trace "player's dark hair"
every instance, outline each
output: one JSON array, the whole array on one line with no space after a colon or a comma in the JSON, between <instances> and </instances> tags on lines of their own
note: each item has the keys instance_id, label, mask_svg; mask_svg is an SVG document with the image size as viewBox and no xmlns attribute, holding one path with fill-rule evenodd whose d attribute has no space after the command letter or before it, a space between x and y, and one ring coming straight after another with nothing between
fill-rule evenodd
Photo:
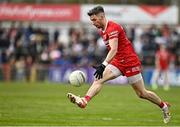
<instances>
[{"instance_id":1,"label":"player's dark hair","mask_svg":"<svg viewBox=\"0 0 180 127\"><path fill-rule=\"evenodd\" d=\"M96 15L100 13L104 13L104 10L102 6L97 6L92 9L88 11L90 12L87 13L89 16Z\"/></svg>"}]
</instances>

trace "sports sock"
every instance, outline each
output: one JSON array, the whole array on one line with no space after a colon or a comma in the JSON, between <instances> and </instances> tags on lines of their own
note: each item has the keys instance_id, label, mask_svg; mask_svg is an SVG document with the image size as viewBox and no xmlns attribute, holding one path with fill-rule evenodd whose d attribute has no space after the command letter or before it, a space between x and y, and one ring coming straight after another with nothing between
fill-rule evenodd
<instances>
[{"instance_id":1,"label":"sports sock","mask_svg":"<svg viewBox=\"0 0 180 127\"><path fill-rule=\"evenodd\" d=\"M161 102L159 106L162 110L163 109L167 107L167 104L165 102Z\"/></svg>"},{"instance_id":2,"label":"sports sock","mask_svg":"<svg viewBox=\"0 0 180 127\"><path fill-rule=\"evenodd\" d=\"M91 99L91 97L87 95L84 97L87 102L89 102Z\"/></svg>"}]
</instances>

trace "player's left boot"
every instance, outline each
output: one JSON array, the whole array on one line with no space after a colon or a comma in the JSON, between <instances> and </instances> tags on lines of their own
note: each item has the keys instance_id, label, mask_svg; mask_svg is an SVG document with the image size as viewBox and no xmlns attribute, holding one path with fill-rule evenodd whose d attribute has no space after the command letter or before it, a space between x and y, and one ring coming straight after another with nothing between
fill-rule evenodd
<instances>
[{"instance_id":1,"label":"player's left boot","mask_svg":"<svg viewBox=\"0 0 180 127\"><path fill-rule=\"evenodd\" d=\"M171 117L169 109L170 105L169 103L166 103L167 107L166 107L162 109L163 115L163 119L164 123L168 123L170 121Z\"/></svg>"},{"instance_id":2,"label":"player's left boot","mask_svg":"<svg viewBox=\"0 0 180 127\"><path fill-rule=\"evenodd\" d=\"M86 102L85 98L77 96L71 93L68 93L67 96L70 101L75 104L76 104L81 108L85 108L87 104L87 100Z\"/></svg>"}]
</instances>

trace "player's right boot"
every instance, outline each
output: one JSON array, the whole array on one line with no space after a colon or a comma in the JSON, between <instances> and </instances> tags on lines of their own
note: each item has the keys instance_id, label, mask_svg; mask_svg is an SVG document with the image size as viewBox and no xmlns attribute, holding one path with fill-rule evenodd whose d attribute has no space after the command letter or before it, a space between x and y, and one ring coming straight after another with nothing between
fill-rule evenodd
<instances>
[{"instance_id":1,"label":"player's right boot","mask_svg":"<svg viewBox=\"0 0 180 127\"><path fill-rule=\"evenodd\" d=\"M84 108L85 108L87 104L87 100L86 102L85 98L80 97L75 95L71 93L68 93L67 96L70 101L71 102L77 105L79 106L77 107Z\"/></svg>"},{"instance_id":2,"label":"player's right boot","mask_svg":"<svg viewBox=\"0 0 180 127\"><path fill-rule=\"evenodd\" d=\"M170 111L169 110L170 104L166 102L167 107L166 107L162 109L163 115L163 119L164 123L168 123L170 121L171 117Z\"/></svg>"}]
</instances>

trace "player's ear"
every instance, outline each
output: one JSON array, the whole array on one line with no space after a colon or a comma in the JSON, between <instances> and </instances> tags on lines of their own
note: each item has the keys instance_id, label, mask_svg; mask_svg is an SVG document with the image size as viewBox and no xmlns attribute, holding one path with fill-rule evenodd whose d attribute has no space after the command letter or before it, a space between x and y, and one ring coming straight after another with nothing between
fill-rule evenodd
<instances>
[{"instance_id":1,"label":"player's ear","mask_svg":"<svg viewBox=\"0 0 180 127\"><path fill-rule=\"evenodd\" d=\"M102 19L106 16L104 15L106 14L102 13L100 15Z\"/></svg>"}]
</instances>

